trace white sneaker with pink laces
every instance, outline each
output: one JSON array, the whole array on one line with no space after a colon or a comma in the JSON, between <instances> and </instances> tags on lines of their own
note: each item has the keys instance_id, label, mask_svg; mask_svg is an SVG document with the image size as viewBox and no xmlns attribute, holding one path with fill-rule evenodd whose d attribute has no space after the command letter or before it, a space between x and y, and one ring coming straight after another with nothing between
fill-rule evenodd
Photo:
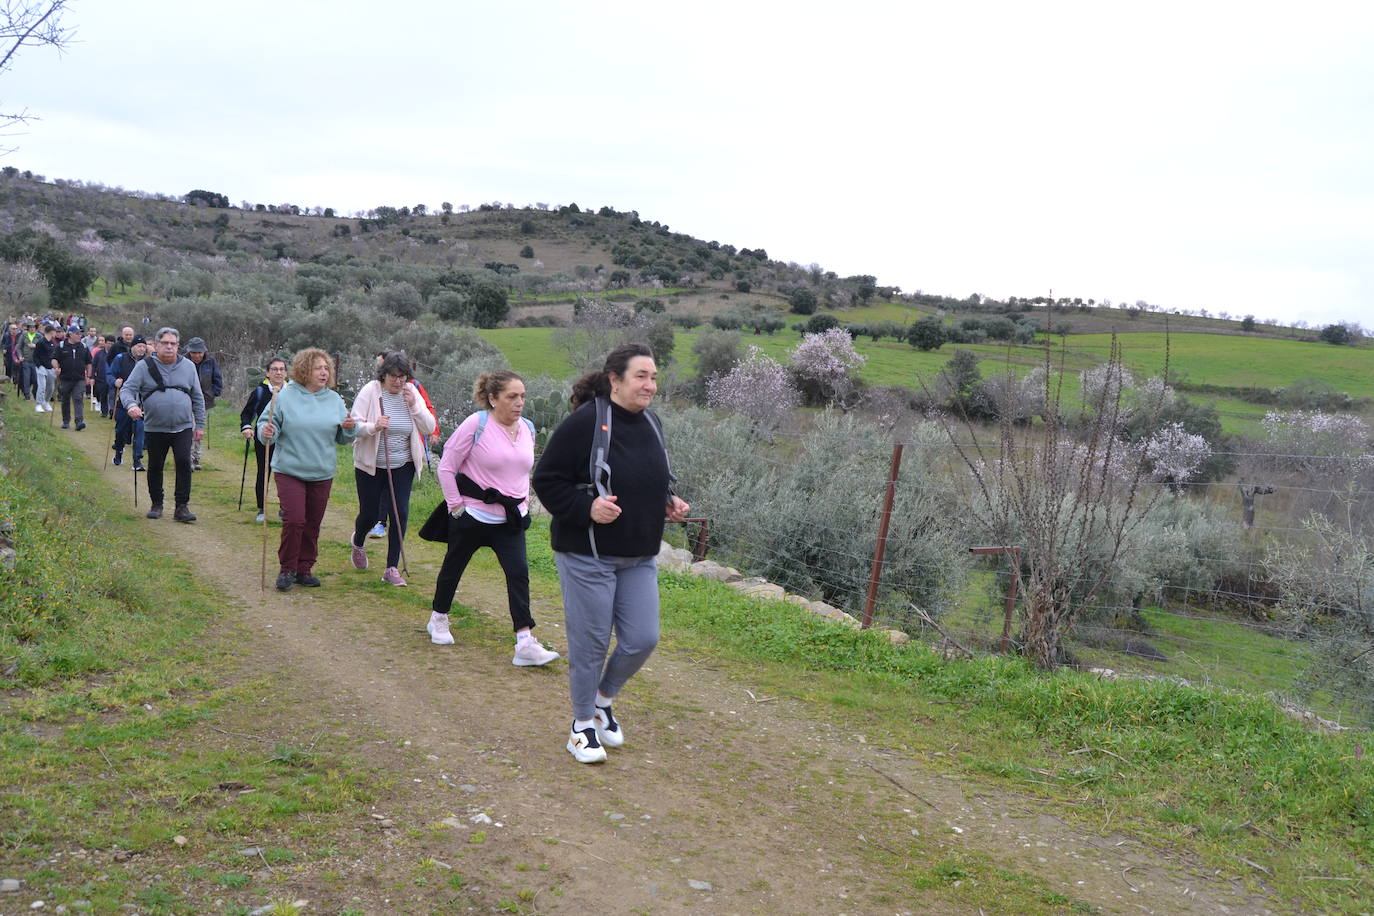
<instances>
[{"instance_id":1,"label":"white sneaker with pink laces","mask_svg":"<svg viewBox=\"0 0 1374 916\"><path fill-rule=\"evenodd\" d=\"M452 645L454 640L449 628L448 615L432 612L427 628L432 643L438 645Z\"/></svg>"}]
</instances>

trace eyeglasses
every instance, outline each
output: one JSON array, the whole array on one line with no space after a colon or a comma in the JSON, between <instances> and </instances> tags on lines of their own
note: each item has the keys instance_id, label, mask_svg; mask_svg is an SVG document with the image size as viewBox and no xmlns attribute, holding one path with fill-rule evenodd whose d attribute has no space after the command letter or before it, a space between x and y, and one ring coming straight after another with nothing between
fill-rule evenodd
<instances>
[{"instance_id":1,"label":"eyeglasses","mask_svg":"<svg viewBox=\"0 0 1374 916\"><path fill-rule=\"evenodd\" d=\"M179 341L170 341L160 340L157 342L159 346L176 347L179 345Z\"/></svg>"}]
</instances>

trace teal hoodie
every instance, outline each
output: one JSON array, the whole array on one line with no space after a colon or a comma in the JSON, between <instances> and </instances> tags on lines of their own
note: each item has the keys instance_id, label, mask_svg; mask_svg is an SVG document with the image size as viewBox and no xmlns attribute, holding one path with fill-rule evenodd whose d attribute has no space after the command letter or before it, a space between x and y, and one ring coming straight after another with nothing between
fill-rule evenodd
<instances>
[{"instance_id":1,"label":"teal hoodie","mask_svg":"<svg viewBox=\"0 0 1374 916\"><path fill-rule=\"evenodd\" d=\"M337 466L337 446L350 443L355 438L356 430L346 430L340 425L349 413L344 400L335 390L325 387L314 393L293 381L285 386L275 399L275 405L264 410L258 421L257 434L259 440L272 446L271 465L273 471L289 475L305 481L320 481L334 478ZM270 416L277 432L270 441L262 434Z\"/></svg>"}]
</instances>

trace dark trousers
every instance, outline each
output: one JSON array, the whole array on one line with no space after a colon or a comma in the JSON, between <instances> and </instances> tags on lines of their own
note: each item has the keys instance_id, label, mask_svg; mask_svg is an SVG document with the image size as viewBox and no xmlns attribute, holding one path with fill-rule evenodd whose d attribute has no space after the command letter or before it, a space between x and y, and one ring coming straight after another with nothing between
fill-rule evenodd
<instances>
[{"instance_id":1,"label":"dark trousers","mask_svg":"<svg viewBox=\"0 0 1374 916\"><path fill-rule=\"evenodd\" d=\"M145 450L145 423L144 419L132 420L116 397L115 416L115 430L113 447L117 454L122 454L124 447L132 442L135 460L141 459Z\"/></svg>"},{"instance_id":2,"label":"dark trousers","mask_svg":"<svg viewBox=\"0 0 1374 916\"><path fill-rule=\"evenodd\" d=\"M520 530L513 530L506 524L483 524L465 513L456 519L450 516L447 549L436 583L432 609L439 613L448 613L462 575L475 552L482 547L489 547L494 552L505 575L510 615L515 632L535 625L530 610L528 565L526 555L525 529L529 528L530 520L527 515Z\"/></svg>"},{"instance_id":3,"label":"dark trousers","mask_svg":"<svg viewBox=\"0 0 1374 916\"><path fill-rule=\"evenodd\" d=\"M332 486L333 478L320 481L305 481L290 475L274 472L274 479L283 515L282 529L278 552L280 572L310 573L317 559L320 529Z\"/></svg>"},{"instance_id":4,"label":"dark trousers","mask_svg":"<svg viewBox=\"0 0 1374 916\"><path fill-rule=\"evenodd\" d=\"M74 402L75 421L79 424L84 423L85 379L81 376L63 377L59 379L58 390L61 406L62 418L64 425L70 422Z\"/></svg>"},{"instance_id":5,"label":"dark trousers","mask_svg":"<svg viewBox=\"0 0 1374 916\"><path fill-rule=\"evenodd\" d=\"M192 477L190 450L194 430L189 428L178 432L159 432L149 431L145 433L148 459L146 468L147 486L150 501L156 505L162 505L164 494L164 465L169 449L173 455L175 472L174 505L186 505L190 500Z\"/></svg>"},{"instance_id":6,"label":"dark trousers","mask_svg":"<svg viewBox=\"0 0 1374 916\"><path fill-rule=\"evenodd\" d=\"M265 510L265 486L267 466L266 461L266 447L255 438L253 442L256 464L255 491L257 511L262 514Z\"/></svg>"},{"instance_id":7,"label":"dark trousers","mask_svg":"<svg viewBox=\"0 0 1374 916\"><path fill-rule=\"evenodd\" d=\"M33 363L26 361L21 361L16 368L21 396L25 399L33 398L35 392L36 380L36 371Z\"/></svg>"},{"instance_id":8,"label":"dark trousers","mask_svg":"<svg viewBox=\"0 0 1374 916\"><path fill-rule=\"evenodd\" d=\"M358 495L359 511L356 520L352 544L363 545L369 532L378 520L389 520L386 567L394 567L398 565L407 523L410 495L416 472L415 463L408 461L403 466L390 468L391 486L388 485L388 470L380 466L373 475L355 467L355 479ZM394 486L396 506L393 513L391 490Z\"/></svg>"}]
</instances>

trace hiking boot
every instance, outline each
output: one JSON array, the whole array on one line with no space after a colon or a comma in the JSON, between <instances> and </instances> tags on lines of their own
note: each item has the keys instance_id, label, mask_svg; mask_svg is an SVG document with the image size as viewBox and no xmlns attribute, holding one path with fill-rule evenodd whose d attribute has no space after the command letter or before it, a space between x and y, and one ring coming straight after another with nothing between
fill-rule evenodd
<instances>
[{"instance_id":1,"label":"hiking boot","mask_svg":"<svg viewBox=\"0 0 1374 916\"><path fill-rule=\"evenodd\" d=\"M586 728L580 731L572 730L566 746L568 751L581 763L598 763L606 761L606 751L597 738L595 728Z\"/></svg>"},{"instance_id":2,"label":"hiking boot","mask_svg":"<svg viewBox=\"0 0 1374 916\"><path fill-rule=\"evenodd\" d=\"M146 517L150 519L160 519L163 512L163 507L162 503L154 503L150 508L146 514Z\"/></svg>"},{"instance_id":3,"label":"hiking boot","mask_svg":"<svg viewBox=\"0 0 1374 916\"><path fill-rule=\"evenodd\" d=\"M353 544L350 538L351 558L351 562L355 569L364 570L368 568L368 559L365 547L360 545Z\"/></svg>"},{"instance_id":4,"label":"hiking boot","mask_svg":"<svg viewBox=\"0 0 1374 916\"><path fill-rule=\"evenodd\" d=\"M296 582L296 574L293 572L283 571L278 575L275 586L278 590L284 592L289 591Z\"/></svg>"},{"instance_id":5,"label":"hiking boot","mask_svg":"<svg viewBox=\"0 0 1374 916\"><path fill-rule=\"evenodd\" d=\"M368 535L370 538L377 539L385 537L387 532L385 525L379 521L371 530Z\"/></svg>"},{"instance_id":6,"label":"hiking boot","mask_svg":"<svg viewBox=\"0 0 1374 916\"><path fill-rule=\"evenodd\" d=\"M116 466L122 465L122 452L116 452L111 462Z\"/></svg>"},{"instance_id":7,"label":"hiking boot","mask_svg":"<svg viewBox=\"0 0 1374 916\"><path fill-rule=\"evenodd\" d=\"M81 431L86 428L86 424L84 421L80 421L76 424L75 429L77 431Z\"/></svg>"},{"instance_id":8,"label":"hiking boot","mask_svg":"<svg viewBox=\"0 0 1374 916\"><path fill-rule=\"evenodd\" d=\"M517 641L512 662L516 666L540 666L545 665L559 658L559 653L546 648L535 639L532 637Z\"/></svg>"},{"instance_id":9,"label":"hiking boot","mask_svg":"<svg viewBox=\"0 0 1374 916\"><path fill-rule=\"evenodd\" d=\"M202 470L201 464L198 462L193 462L191 466L191 471L198 471Z\"/></svg>"},{"instance_id":10,"label":"hiking boot","mask_svg":"<svg viewBox=\"0 0 1374 916\"><path fill-rule=\"evenodd\" d=\"M135 457L134 459L133 472L146 472L146 468L144 466L140 457Z\"/></svg>"},{"instance_id":11,"label":"hiking boot","mask_svg":"<svg viewBox=\"0 0 1374 916\"><path fill-rule=\"evenodd\" d=\"M454 640L449 627L448 615L432 611L431 617L426 628L432 643L439 645L452 645Z\"/></svg>"},{"instance_id":12,"label":"hiking boot","mask_svg":"<svg viewBox=\"0 0 1374 916\"><path fill-rule=\"evenodd\" d=\"M614 717L609 706L603 707L597 706L594 717L595 729L599 742L607 747L616 748L623 746L624 741L624 734Z\"/></svg>"},{"instance_id":13,"label":"hiking boot","mask_svg":"<svg viewBox=\"0 0 1374 916\"><path fill-rule=\"evenodd\" d=\"M66 430L70 428L69 423L69 422L64 421L61 425L61 429Z\"/></svg>"},{"instance_id":14,"label":"hiking boot","mask_svg":"<svg viewBox=\"0 0 1374 916\"><path fill-rule=\"evenodd\" d=\"M265 514L262 512L258 512L255 517L255 524L263 524L265 521Z\"/></svg>"},{"instance_id":15,"label":"hiking boot","mask_svg":"<svg viewBox=\"0 0 1374 916\"><path fill-rule=\"evenodd\" d=\"M314 588L322 586L321 580L312 574L307 572L297 572L295 576L296 583L304 587Z\"/></svg>"},{"instance_id":16,"label":"hiking boot","mask_svg":"<svg viewBox=\"0 0 1374 916\"><path fill-rule=\"evenodd\" d=\"M382 581L393 586L403 587L407 586L407 582L401 575L396 566L386 568L382 577Z\"/></svg>"},{"instance_id":17,"label":"hiking boot","mask_svg":"<svg viewBox=\"0 0 1374 916\"><path fill-rule=\"evenodd\" d=\"M197 517L189 509L189 505L184 504L177 504L174 509L174 520L185 523L194 522Z\"/></svg>"}]
</instances>

